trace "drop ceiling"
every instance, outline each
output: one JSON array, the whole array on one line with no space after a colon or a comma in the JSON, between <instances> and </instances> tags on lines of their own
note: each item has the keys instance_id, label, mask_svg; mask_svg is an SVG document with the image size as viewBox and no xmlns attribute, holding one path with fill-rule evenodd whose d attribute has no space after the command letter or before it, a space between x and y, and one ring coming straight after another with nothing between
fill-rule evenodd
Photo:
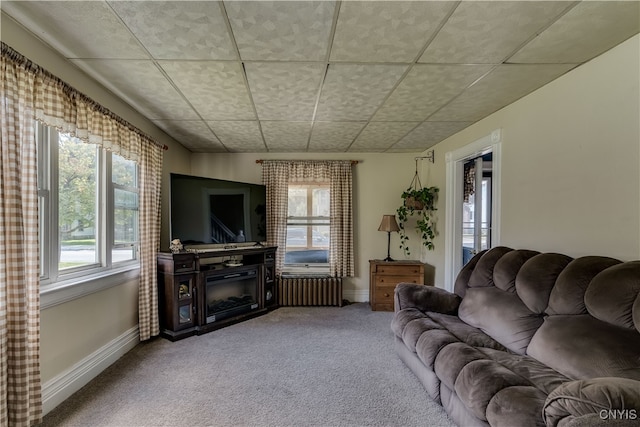
<instances>
[{"instance_id":1,"label":"drop ceiling","mask_svg":"<svg viewBox=\"0 0 640 427\"><path fill-rule=\"evenodd\" d=\"M28 1L2 1L2 10L51 46L193 152L420 152L522 97L640 32L640 10L638 1L340 1Z\"/></svg>"}]
</instances>

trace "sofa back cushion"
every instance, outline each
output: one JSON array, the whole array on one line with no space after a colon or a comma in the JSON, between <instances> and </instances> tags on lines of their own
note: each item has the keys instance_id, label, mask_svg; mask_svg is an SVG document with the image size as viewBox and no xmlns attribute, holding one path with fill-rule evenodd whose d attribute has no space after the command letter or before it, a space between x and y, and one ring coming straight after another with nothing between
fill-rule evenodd
<instances>
[{"instance_id":1,"label":"sofa back cushion","mask_svg":"<svg viewBox=\"0 0 640 427\"><path fill-rule=\"evenodd\" d=\"M506 292L496 287L469 288L459 308L459 317L466 323L480 329L513 352L524 354L533 335L543 322L543 318L538 314L531 312L514 292Z\"/></svg>"},{"instance_id":2,"label":"sofa back cushion","mask_svg":"<svg viewBox=\"0 0 640 427\"><path fill-rule=\"evenodd\" d=\"M559 274L572 259L560 254L543 254L533 251L496 247L483 254L475 263L469 277L463 300L459 308L459 315L462 320L480 329L513 352L524 354L533 335L543 322L543 314L548 305L549 297Z\"/></svg>"},{"instance_id":3,"label":"sofa back cushion","mask_svg":"<svg viewBox=\"0 0 640 427\"><path fill-rule=\"evenodd\" d=\"M584 314L588 312L585 305L585 295L587 288L595 276L609 267L622 262L613 258L593 256L585 256L574 260L561 272L551 293L549 304L545 312L549 315L555 315Z\"/></svg>"},{"instance_id":4,"label":"sofa back cushion","mask_svg":"<svg viewBox=\"0 0 640 427\"><path fill-rule=\"evenodd\" d=\"M598 274L589 285L585 294L585 304L589 314L602 321L627 329L640 331L640 326L638 322L640 315L637 311L640 307L637 302L640 297L640 261L633 261L620 264L607 269Z\"/></svg>"},{"instance_id":5,"label":"sofa back cushion","mask_svg":"<svg viewBox=\"0 0 640 427\"><path fill-rule=\"evenodd\" d=\"M513 352L525 354L532 339L547 317L585 315L590 319L607 324L592 330L576 330L561 338L571 342L558 343L554 334L547 330L537 336L536 347L531 354L535 357L548 353L544 346L567 347L567 355L560 351L556 357L567 358L572 347L570 335L577 343L579 335L589 335L589 345L602 346L595 333L603 328L610 332L624 328L636 334L640 329L640 261L623 263L615 259L603 257L586 257L574 259L565 255L497 247L478 255L463 269L456 282L456 293L464 296L459 308L459 317L465 322L480 329ZM606 349L597 349L589 363L597 363L600 350L608 354ZM587 369L578 366L574 371L569 370L574 376ZM579 353L586 351L586 347L576 344L574 350ZM577 324L592 325L589 320ZM635 363L640 365L640 355ZM616 326L611 330L605 325ZM611 369L603 368L603 372Z\"/></svg>"},{"instance_id":6,"label":"sofa back cushion","mask_svg":"<svg viewBox=\"0 0 640 427\"><path fill-rule=\"evenodd\" d=\"M624 377L640 380L640 334L634 329L623 328L597 319L588 314L581 315L560 315L548 316L533 338L527 350L527 354L548 366L572 379L584 379L596 377Z\"/></svg>"}]
</instances>

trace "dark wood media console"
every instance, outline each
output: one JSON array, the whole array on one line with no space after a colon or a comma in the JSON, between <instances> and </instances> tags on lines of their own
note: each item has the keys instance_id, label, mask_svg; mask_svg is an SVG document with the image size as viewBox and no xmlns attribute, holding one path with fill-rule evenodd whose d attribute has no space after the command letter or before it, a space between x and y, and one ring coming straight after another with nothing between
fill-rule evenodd
<instances>
[{"instance_id":1,"label":"dark wood media console","mask_svg":"<svg viewBox=\"0 0 640 427\"><path fill-rule=\"evenodd\" d=\"M277 287L275 281L275 246L247 246L243 247L202 249L177 253L161 252L157 255L158 271L158 295L161 336L174 341L194 335L204 333L263 314L277 307Z\"/></svg>"}]
</instances>

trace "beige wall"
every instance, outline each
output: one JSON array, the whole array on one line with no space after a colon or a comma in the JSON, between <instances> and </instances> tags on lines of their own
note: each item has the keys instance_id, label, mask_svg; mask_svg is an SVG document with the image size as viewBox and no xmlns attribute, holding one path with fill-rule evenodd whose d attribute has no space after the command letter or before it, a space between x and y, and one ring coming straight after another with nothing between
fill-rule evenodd
<instances>
[{"instance_id":1,"label":"beige wall","mask_svg":"<svg viewBox=\"0 0 640 427\"><path fill-rule=\"evenodd\" d=\"M41 369L43 383L66 371L91 354L138 324L138 292L137 279L100 292L42 310L41 315ZM160 142L167 145L169 149L164 158L163 193L163 222L168 218L168 178L169 170L188 174L190 152L184 148L146 119L103 87L90 79L80 70L22 28L2 13L1 40L11 47L131 123Z\"/></svg>"},{"instance_id":2,"label":"beige wall","mask_svg":"<svg viewBox=\"0 0 640 427\"><path fill-rule=\"evenodd\" d=\"M354 168L354 233L356 276L344 282L344 297L352 301L368 301L369 271L369 260L386 258L387 251L387 233L377 231L383 214L394 214L401 201L400 195L410 184L415 171L414 154L331 153L325 154L298 153L293 154L261 153L249 154L192 154L191 170L194 175L256 183L261 183L262 166L255 163L255 159L309 159L358 160L359 162ZM396 232L391 237L391 256L396 259L405 259L399 247L399 239ZM420 249L416 235L410 234L412 241L412 258L419 258Z\"/></svg>"},{"instance_id":3,"label":"beige wall","mask_svg":"<svg viewBox=\"0 0 640 427\"><path fill-rule=\"evenodd\" d=\"M446 184L444 155L488 135L495 129L502 129L502 176L501 243L510 247L559 252L575 257L585 255L605 255L627 260L640 258L640 85L639 35L617 47L435 146L436 162L432 170L433 183L444 189ZM425 254L425 261L436 265L436 282L444 283L444 232L436 240L436 252ZM445 222L451 215L445 211L445 198L441 196L439 205L441 216L440 229L444 230Z\"/></svg>"}]
</instances>

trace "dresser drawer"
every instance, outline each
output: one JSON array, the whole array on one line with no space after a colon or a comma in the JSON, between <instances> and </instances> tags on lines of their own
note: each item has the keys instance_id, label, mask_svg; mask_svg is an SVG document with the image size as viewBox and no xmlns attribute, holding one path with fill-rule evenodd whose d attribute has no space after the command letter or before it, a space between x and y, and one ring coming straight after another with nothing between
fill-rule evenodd
<instances>
[{"instance_id":1,"label":"dresser drawer","mask_svg":"<svg viewBox=\"0 0 640 427\"><path fill-rule=\"evenodd\" d=\"M375 272L379 275L419 275L423 271L420 265L414 265L416 266L408 265L402 265L384 264L382 265L378 265Z\"/></svg>"},{"instance_id":2,"label":"dresser drawer","mask_svg":"<svg viewBox=\"0 0 640 427\"><path fill-rule=\"evenodd\" d=\"M390 303L393 308L394 296L394 287L376 287L374 291L374 301L377 303Z\"/></svg>"},{"instance_id":3,"label":"dresser drawer","mask_svg":"<svg viewBox=\"0 0 640 427\"><path fill-rule=\"evenodd\" d=\"M393 288L399 283L403 282L419 284L423 283L422 279L414 275L380 275L376 275L375 280L375 286L390 286Z\"/></svg>"}]
</instances>

